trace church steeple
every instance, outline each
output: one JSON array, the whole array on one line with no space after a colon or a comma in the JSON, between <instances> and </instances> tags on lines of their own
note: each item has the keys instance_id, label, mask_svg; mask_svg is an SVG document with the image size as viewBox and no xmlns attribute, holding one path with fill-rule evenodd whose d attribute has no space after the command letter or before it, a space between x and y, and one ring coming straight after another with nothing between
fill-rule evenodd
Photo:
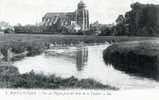
<instances>
[{"instance_id":1,"label":"church steeple","mask_svg":"<svg viewBox=\"0 0 159 100\"><path fill-rule=\"evenodd\" d=\"M86 4L81 0L78 4L78 9L85 9L86 8Z\"/></svg>"},{"instance_id":2,"label":"church steeple","mask_svg":"<svg viewBox=\"0 0 159 100\"><path fill-rule=\"evenodd\" d=\"M76 12L76 20L78 25L80 25L82 31L85 31L89 30L89 13L87 9L86 8L86 4L82 1L81 0L78 4L78 8Z\"/></svg>"}]
</instances>

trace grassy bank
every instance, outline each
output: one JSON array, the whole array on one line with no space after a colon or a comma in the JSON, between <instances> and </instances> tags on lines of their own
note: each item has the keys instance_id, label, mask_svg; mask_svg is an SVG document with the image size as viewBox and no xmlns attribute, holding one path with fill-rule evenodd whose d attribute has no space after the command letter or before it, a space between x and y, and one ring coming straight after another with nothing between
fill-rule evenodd
<instances>
[{"instance_id":1,"label":"grassy bank","mask_svg":"<svg viewBox=\"0 0 159 100\"><path fill-rule=\"evenodd\" d=\"M147 40L145 41L136 41L132 42L118 43L114 44L106 49L103 53L103 57L106 64L112 64L116 69L121 70L127 73L135 75L142 76L155 79L155 80L159 80L159 45L159 41L157 40Z\"/></svg>"},{"instance_id":2,"label":"grassy bank","mask_svg":"<svg viewBox=\"0 0 159 100\"><path fill-rule=\"evenodd\" d=\"M123 36L119 37L111 36L90 36L74 35L44 35L36 34L38 35L34 34L5 34L0 36L0 44L11 42L23 42L28 43L32 42L33 44L33 42L52 43L63 44L69 45L70 43L77 44L82 41L85 43L104 43L105 41L112 42L120 42L127 41L144 40L157 39L159 38L153 37L133 37Z\"/></svg>"},{"instance_id":3,"label":"grassy bank","mask_svg":"<svg viewBox=\"0 0 159 100\"><path fill-rule=\"evenodd\" d=\"M119 89L108 85L104 85L98 82L91 79L86 79L78 80L77 78L73 77L68 78L64 79L59 77L53 76L55 75L47 76L46 76L42 74L36 74L32 71L33 72L23 74L19 74L19 72L17 68L13 66L0 65L0 88L16 88L33 89L104 89L111 90L115 90Z\"/></svg>"},{"instance_id":4,"label":"grassy bank","mask_svg":"<svg viewBox=\"0 0 159 100\"><path fill-rule=\"evenodd\" d=\"M27 56L33 56L41 54L44 50L48 48L49 44L64 45L76 45L80 43L81 42L83 42L87 44L98 43L105 43L105 41L112 43L127 41L141 40L158 39L154 37L129 37L125 36L121 37L103 36L88 36L70 35L52 35L28 34L3 34L5 35L0 35L0 47L1 53L5 56L3 60L6 61L7 59L7 51L10 47L12 49L11 51L16 54L21 53L25 51L28 51ZM16 60L20 58L14 58L11 60Z\"/></svg>"}]
</instances>

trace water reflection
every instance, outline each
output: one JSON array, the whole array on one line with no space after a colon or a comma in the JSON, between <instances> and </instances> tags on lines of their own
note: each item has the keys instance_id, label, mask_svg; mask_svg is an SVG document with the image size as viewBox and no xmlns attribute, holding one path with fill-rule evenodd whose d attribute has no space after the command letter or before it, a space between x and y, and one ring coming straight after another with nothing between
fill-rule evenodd
<instances>
[{"instance_id":1,"label":"water reflection","mask_svg":"<svg viewBox=\"0 0 159 100\"><path fill-rule=\"evenodd\" d=\"M82 46L81 45L77 47L60 47L62 48L56 47L52 48L45 51L45 56L50 57L60 57L64 58L68 60L68 59L74 62L72 63L75 63L78 71L80 71L84 68L83 67L87 65L88 59L88 47Z\"/></svg>"},{"instance_id":2,"label":"water reflection","mask_svg":"<svg viewBox=\"0 0 159 100\"><path fill-rule=\"evenodd\" d=\"M88 59L88 48L86 47L81 47L77 50L76 55L76 66L78 71L80 71L84 68L83 67L87 65Z\"/></svg>"}]
</instances>

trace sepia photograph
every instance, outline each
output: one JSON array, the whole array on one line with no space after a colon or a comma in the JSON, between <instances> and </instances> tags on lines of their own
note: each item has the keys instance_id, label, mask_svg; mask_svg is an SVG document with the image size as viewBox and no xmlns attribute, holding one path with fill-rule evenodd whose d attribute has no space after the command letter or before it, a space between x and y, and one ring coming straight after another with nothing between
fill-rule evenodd
<instances>
[{"instance_id":1,"label":"sepia photograph","mask_svg":"<svg viewBox=\"0 0 159 100\"><path fill-rule=\"evenodd\" d=\"M67 91L72 90L76 92L76 90L81 91L102 91L107 93L103 95L111 95L114 93L120 93L126 91L130 91L130 94L134 94L136 90L143 91L148 94L152 90L159 92L159 0L24 0L0 0L0 91L11 89L16 90L37 90L52 91L56 90L63 91ZM90 94L88 93L80 92L83 94ZM96 96L98 93L93 92Z\"/></svg>"}]
</instances>

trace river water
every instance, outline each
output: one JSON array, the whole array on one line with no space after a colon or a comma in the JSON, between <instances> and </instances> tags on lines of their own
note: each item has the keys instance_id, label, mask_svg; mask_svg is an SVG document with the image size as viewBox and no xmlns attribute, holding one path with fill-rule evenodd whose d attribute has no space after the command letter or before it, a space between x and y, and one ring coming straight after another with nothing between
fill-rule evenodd
<instances>
[{"instance_id":1,"label":"river water","mask_svg":"<svg viewBox=\"0 0 159 100\"><path fill-rule=\"evenodd\" d=\"M19 68L20 73L25 73L34 70L35 73L41 73L46 75L50 75L53 74L59 77L66 78L73 76L79 79L86 79L88 78L93 79L103 84L114 86L120 89L132 89L151 88L157 88L159 87L159 83L153 80L148 79L135 76L131 76L115 69L114 69L112 65L106 65L103 60L102 54L104 49L105 49L110 45L94 45L96 46L91 46L79 47L73 48L73 50L67 49L61 51L61 49L57 49L54 51L56 55L47 55L44 53L40 55L32 57L27 57L20 61L15 62L14 65ZM61 52L65 51L65 53ZM73 53L70 52L75 52Z\"/></svg>"}]
</instances>

